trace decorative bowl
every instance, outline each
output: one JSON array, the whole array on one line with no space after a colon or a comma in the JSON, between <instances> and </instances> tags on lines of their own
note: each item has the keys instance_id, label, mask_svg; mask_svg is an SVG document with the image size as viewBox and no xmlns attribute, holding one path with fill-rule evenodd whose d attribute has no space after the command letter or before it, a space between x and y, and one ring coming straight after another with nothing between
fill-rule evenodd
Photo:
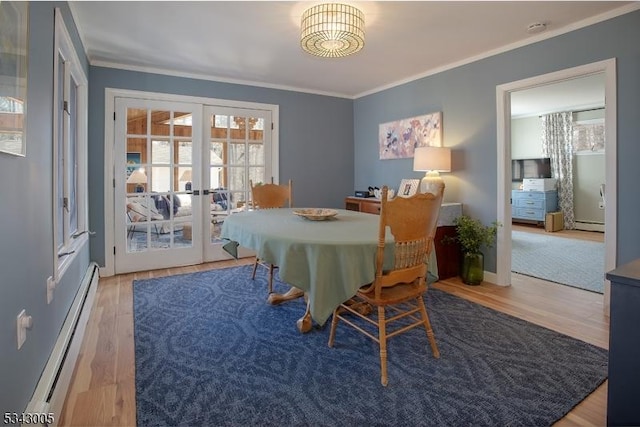
<instances>
[{"instance_id":1,"label":"decorative bowl","mask_svg":"<svg viewBox=\"0 0 640 427\"><path fill-rule=\"evenodd\" d=\"M327 220L336 216L338 213L335 209L315 208L306 208L304 209L297 209L293 210L293 213L306 219L314 221L318 221Z\"/></svg>"}]
</instances>

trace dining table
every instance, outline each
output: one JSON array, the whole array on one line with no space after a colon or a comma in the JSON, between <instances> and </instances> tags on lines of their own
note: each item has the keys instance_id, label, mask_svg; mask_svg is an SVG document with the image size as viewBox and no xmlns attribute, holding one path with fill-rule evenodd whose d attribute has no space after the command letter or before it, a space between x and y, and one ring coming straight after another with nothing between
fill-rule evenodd
<instances>
[{"instance_id":1,"label":"dining table","mask_svg":"<svg viewBox=\"0 0 640 427\"><path fill-rule=\"evenodd\" d=\"M295 213L301 211L294 208L279 208L242 211L228 216L222 225L221 237L253 250L259 259L278 266L280 280L290 285L291 289L284 294L270 294L267 300L272 304L278 304L304 295L307 301L306 313L297 322L298 330L303 333L312 329L313 321L323 326L336 307L353 297L361 286L374 282L376 268L376 256L380 216L372 214L340 209L333 210L334 215L322 220L310 220ZM435 251L430 251L428 283L437 280L437 265L435 261ZM393 263L393 245L386 245L383 265L391 267ZM393 242L393 236L387 232L386 242Z\"/></svg>"}]
</instances>

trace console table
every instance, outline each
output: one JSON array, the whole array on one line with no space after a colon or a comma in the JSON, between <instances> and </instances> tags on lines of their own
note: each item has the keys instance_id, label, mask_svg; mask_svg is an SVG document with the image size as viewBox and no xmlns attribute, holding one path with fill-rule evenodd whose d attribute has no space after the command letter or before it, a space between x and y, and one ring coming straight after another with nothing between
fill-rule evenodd
<instances>
[{"instance_id":1,"label":"console table","mask_svg":"<svg viewBox=\"0 0 640 427\"><path fill-rule=\"evenodd\" d=\"M453 239L456 237L456 230L452 220L462 215L462 203L442 203L439 215L438 226L434 241L434 248L436 255L439 279L445 279L459 275L460 267L461 250L458 242ZM350 210L374 214L380 214L381 204L380 200L375 198L364 198L351 196L345 198L345 209Z\"/></svg>"}]
</instances>

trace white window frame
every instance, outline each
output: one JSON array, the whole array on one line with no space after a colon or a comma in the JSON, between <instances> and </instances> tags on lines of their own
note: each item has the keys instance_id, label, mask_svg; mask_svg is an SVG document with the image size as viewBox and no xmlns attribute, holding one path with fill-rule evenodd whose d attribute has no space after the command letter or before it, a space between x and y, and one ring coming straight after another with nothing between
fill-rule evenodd
<instances>
[{"instance_id":1,"label":"white window frame","mask_svg":"<svg viewBox=\"0 0 640 427\"><path fill-rule=\"evenodd\" d=\"M56 8L55 13L54 58L53 141L52 202L53 224L53 253L54 265L53 278L57 284L78 253L88 242L88 185L87 170L88 156L87 152L88 80L81 65L60 11ZM71 212L67 209L59 207L58 200L65 198L67 205L75 205L77 218L77 229L70 232ZM59 106L70 105L71 84L76 84L75 115L75 120L71 121L67 109ZM75 204L69 202L72 188L71 178L76 175ZM75 163L70 164L69 160L71 155L73 134L75 137ZM64 77L62 94L58 85L59 77ZM58 237L62 222L62 242ZM60 66L59 57L63 57L64 65ZM60 149L64 154L62 159L58 154Z\"/></svg>"}]
</instances>

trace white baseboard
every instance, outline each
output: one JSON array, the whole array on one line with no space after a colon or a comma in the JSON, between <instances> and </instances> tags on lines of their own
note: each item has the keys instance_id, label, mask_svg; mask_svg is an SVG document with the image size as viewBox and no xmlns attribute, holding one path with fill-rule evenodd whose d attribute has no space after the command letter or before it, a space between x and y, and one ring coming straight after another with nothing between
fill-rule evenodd
<instances>
[{"instance_id":1,"label":"white baseboard","mask_svg":"<svg viewBox=\"0 0 640 427\"><path fill-rule=\"evenodd\" d=\"M53 423L33 424L45 426L56 426L62 411L67 392L74 370L95 296L99 277L99 269L97 263L91 263L77 292L47 363L25 412L35 414L53 414Z\"/></svg>"}]
</instances>

